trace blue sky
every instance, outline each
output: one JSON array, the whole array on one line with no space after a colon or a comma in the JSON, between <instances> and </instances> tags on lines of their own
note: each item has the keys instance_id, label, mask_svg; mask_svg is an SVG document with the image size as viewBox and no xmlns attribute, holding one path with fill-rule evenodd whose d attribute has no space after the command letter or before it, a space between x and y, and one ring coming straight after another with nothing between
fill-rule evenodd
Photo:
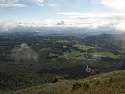
<instances>
[{"instance_id":1,"label":"blue sky","mask_svg":"<svg viewBox=\"0 0 125 94\"><path fill-rule=\"evenodd\" d=\"M5 27L3 26L7 23L9 23L9 25L15 24L17 21L25 24L27 21L27 25L28 24L36 22L37 23L42 22L48 24L56 24L56 23L61 21L61 20L65 21L66 24L81 25L84 27L92 28L95 29L101 26L106 26L115 27L116 29L120 29L124 30L124 28L123 26L125 22L125 11L124 0L0 0L0 19L1 25L0 27Z\"/></svg>"},{"instance_id":2,"label":"blue sky","mask_svg":"<svg viewBox=\"0 0 125 94\"><path fill-rule=\"evenodd\" d=\"M59 15L56 13L67 12L77 12L81 13L96 12L110 12L110 8L109 10L102 4L96 0L1 0L0 3L0 8L1 20L11 19L22 20L38 20L55 19L66 19L67 17L63 15Z\"/></svg>"}]
</instances>

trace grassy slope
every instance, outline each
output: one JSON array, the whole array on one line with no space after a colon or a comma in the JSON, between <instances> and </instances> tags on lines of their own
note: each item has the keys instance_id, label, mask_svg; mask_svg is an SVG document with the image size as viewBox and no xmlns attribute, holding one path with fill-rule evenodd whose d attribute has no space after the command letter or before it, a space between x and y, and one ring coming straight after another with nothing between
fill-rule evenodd
<instances>
[{"instance_id":1,"label":"grassy slope","mask_svg":"<svg viewBox=\"0 0 125 94\"><path fill-rule=\"evenodd\" d=\"M125 94L125 71L113 71L115 72L111 72L97 75L88 77L88 78L77 80L63 80L56 83L51 83L38 86L36 86L20 90L12 92L6 92L4 93L0 92L0 94ZM79 86L76 86L73 90L73 85L76 85L76 83L79 83Z\"/></svg>"},{"instance_id":2,"label":"grassy slope","mask_svg":"<svg viewBox=\"0 0 125 94\"><path fill-rule=\"evenodd\" d=\"M66 94L72 89L72 85L74 82L75 81L64 80L62 81L60 81L56 83L51 83L37 86L31 87L24 89L12 92L6 92L0 93L1 94Z\"/></svg>"},{"instance_id":3,"label":"grassy slope","mask_svg":"<svg viewBox=\"0 0 125 94\"><path fill-rule=\"evenodd\" d=\"M70 94L125 94L125 71L113 71L115 72L111 72L107 73L94 76L89 77L85 79L79 80L79 83L85 84L86 83L90 86L88 87L87 87L84 85L79 88L72 90Z\"/></svg>"}]
</instances>

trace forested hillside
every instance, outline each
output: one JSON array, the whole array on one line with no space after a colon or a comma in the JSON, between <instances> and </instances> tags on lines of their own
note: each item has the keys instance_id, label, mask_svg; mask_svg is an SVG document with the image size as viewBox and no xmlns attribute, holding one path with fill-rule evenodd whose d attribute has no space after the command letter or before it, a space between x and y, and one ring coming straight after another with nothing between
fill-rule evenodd
<instances>
[{"instance_id":1,"label":"forested hillside","mask_svg":"<svg viewBox=\"0 0 125 94\"><path fill-rule=\"evenodd\" d=\"M9 90L16 90L38 85L41 85L47 83L53 82L56 77L60 76L64 79L77 79L84 78L89 76L106 72L111 71L125 69L125 57L124 40L116 37L117 36L104 34L99 35L87 36L86 38L82 38L77 36L44 36L28 34L20 34L16 35L12 34L13 35L0 35L0 90L4 91Z\"/></svg>"}]
</instances>

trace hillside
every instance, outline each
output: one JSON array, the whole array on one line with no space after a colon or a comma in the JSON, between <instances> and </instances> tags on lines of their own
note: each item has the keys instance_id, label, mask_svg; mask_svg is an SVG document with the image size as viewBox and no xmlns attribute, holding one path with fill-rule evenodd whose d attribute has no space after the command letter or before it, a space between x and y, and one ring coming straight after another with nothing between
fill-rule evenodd
<instances>
[{"instance_id":1,"label":"hillside","mask_svg":"<svg viewBox=\"0 0 125 94\"><path fill-rule=\"evenodd\" d=\"M100 74L93 76L88 77L83 79L75 80L61 80L55 83L49 83L42 85L32 87L24 89L11 92L1 92L0 94L125 94L125 72L124 70L122 71L116 71Z\"/></svg>"},{"instance_id":2,"label":"hillside","mask_svg":"<svg viewBox=\"0 0 125 94\"><path fill-rule=\"evenodd\" d=\"M125 45L124 47L125 41L118 38L115 38L115 35L102 34L100 35L86 36L86 38L82 38L74 36L40 36L27 35L23 34L25 35L1 35L0 40L1 41L0 46L0 91L13 90L18 90L23 89L29 87L41 85L53 82L53 78L57 76L61 76L65 78L66 79L70 79L74 80L88 77L97 74L109 72L119 70L124 70L125 68ZM119 34L120 38L122 38L121 34L120 36Z\"/></svg>"}]
</instances>

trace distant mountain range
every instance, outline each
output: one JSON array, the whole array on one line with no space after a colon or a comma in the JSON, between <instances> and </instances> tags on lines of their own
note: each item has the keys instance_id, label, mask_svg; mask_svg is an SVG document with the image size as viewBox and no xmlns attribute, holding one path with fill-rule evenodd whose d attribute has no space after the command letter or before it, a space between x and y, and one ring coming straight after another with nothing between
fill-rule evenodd
<instances>
[{"instance_id":1,"label":"distant mountain range","mask_svg":"<svg viewBox=\"0 0 125 94\"><path fill-rule=\"evenodd\" d=\"M102 29L101 31L101 28L93 30L93 29L84 28L82 27L74 27L70 26L72 27L58 26L54 26L50 27L48 26L34 27L30 26L32 27L26 26L17 26L17 27L10 30L6 32L2 31L1 30L0 34L22 34L26 33L24 34L28 33L36 35L55 35L59 36L57 35L62 36L60 35L65 36L76 36L91 35L96 35L104 33L109 34L117 34L122 33L122 34L125 32L122 32L110 29Z\"/></svg>"}]
</instances>

